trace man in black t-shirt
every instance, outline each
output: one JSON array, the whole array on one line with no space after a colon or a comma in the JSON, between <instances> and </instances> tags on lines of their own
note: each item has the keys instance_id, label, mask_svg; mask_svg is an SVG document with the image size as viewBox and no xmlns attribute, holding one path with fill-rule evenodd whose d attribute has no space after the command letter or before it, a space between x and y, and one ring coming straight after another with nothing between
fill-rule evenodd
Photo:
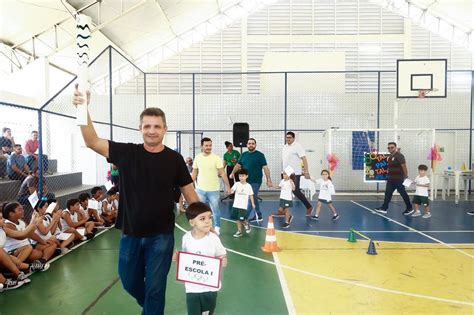
<instances>
[{"instance_id":1,"label":"man in black t-shirt","mask_svg":"<svg viewBox=\"0 0 474 315\"><path fill-rule=\"evenodd\" d=\"M14 140L11 134L11 129L5 126L2 130L3 137L0 137L0 178L3 177L7 177L7 164L8 156L12 153L14 144Z\"/></svg>"},{"instance_id":2,"label":"man in black t-shirt","mask_svg":"<svg viewBox=\"0 0 474 315\"><path fill-rule=\"evenodd\" d=\"M190 203L199 201L194 189L191 178L182 156L163 144L163 139L167 129L165 113L158 108L147 108L140 115L140 131L144 139L144 144L120 143L104 139L98 137L89 117L87 126L81 126L81 130L86 146L105 157L119 168L119 187L120 193L118 214L116 225L122 232L119 256L119 273L124 289L135 298L143 310L142 314L164 314L166 285L167 275L169 271L174 247L174 207L176 187L180 189L186 199ZM74 105L84 104L86 99L77 89L77 84L73 102ZM87 104L91 95L87 93Z\"/></svg>"},{"instance_id":3,"label":"man in black t-shirt","mask_svg":"<svg viewBox=\"0 0 474 315\"><path fill-rule=\"evenodd\" d=\"M404 185L403 186L403 182L408 176L405 159L404 155L400 153L395 142L389 142L387 147L390 154L388 158L388 174L385 192L384 202L382 206L375 209L377 212L381 213L386 214L390 202L394 191L397 190L402 197L406 206L406 210L402 213L405 215L410 215L414 211L413 209Z\"/></svg>"},{"instance_id":4,"label":"man in black t-shirt","mask_svg":"<svg viewBox=\"0 0 474 315\"><path fill-rule=\"evenodd\" d=\"M0 148L4 154L10 155L13 151L13 148L15 144L14 140L11 133L11 129L5 126L2 130L3 137L0 137Z\"/></svg>"}]
</instances>

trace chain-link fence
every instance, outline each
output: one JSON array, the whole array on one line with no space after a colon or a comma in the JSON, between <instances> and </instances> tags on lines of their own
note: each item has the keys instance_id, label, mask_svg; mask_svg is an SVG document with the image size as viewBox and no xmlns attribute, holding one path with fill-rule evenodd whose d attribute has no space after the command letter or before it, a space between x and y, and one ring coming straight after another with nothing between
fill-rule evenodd
<instances>
[{"instance_id":1,"label":"chain-link fence","mask_svg":"<svg viewBox=\"0 0 474 315\"><path fill-rule=\"evenodd\" d=\"M112 48L108 48L89 66L92 80L90 113L99 136L116 141L138 143L142 141L139 129L139 115L145 107L160 107L166 112L168 129L164 144L186 156L193 157L198 154L201 137L210 137L214 144L213 151L221 157L225 151L224 141L233 141L232 127L235 122L247 122L250 126L250 137L257 139L257 149L265 154L273 181L277 182L282 170L281 153L287 131L295 131L297 140L306 149L310 173L317 178L321 170L328 167L327 154L334 153L341 159L333 178L339 191L377 191L380 187L364 184L361 171L354 167L354 152L361 149L354 146L353 138L362 130L399 128L406 129L436 129L435 143L440 144L443 161L438 162L438 171L450 167L454 169L469 168L473 162L472 100L473 96L472 71L448 71L448 98L396 100L396 73L392 71L349 71L253 73L144 73ZM44 181L39 178L38 191L42 186L62 202L82 191L89 191L93 186L104 184L111 166L104 159L85 147L79 129L75 123L75 109L71 103L75 81L72 81L41 107L33 109L21 105L1 104L0 124L11 128L15 140L22 144L31 138L31 130L39 131L40 158L47 162L40 171ZM391 132L376 132L373 140L375 149L382 151L390 140L398 140L407 159L411 174L416 173L416 164L430 164L427 158L432 142L430 132L400 132L398 136ZM0 201L17 199L22 181L3 178L0 182ZM6 172L8 155L1 155L0 168ZM327 129L347 130L336 133L330 141L327 137ZM394 121L394 108L398 109L398 119Z\"/></svg>"}]
</instances>

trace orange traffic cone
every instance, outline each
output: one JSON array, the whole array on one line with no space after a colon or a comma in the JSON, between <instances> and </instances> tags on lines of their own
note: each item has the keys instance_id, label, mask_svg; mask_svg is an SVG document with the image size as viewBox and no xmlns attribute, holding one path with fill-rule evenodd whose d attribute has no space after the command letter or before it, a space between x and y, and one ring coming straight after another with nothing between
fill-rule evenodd
<instances>
[{"instance_id":1,"label":"orange traffic cone","mask_svg":"<svg viewBox=\"0 0 474 315\"><path fill-rule=\"evenodd\" d=\"M261 247L262 251L267 252L277 252L281 251L277 244L275 231L273 221L273 217L269 215L267 231L266 234L265 243L263 247Z\"/></svg>"}]
</instances>

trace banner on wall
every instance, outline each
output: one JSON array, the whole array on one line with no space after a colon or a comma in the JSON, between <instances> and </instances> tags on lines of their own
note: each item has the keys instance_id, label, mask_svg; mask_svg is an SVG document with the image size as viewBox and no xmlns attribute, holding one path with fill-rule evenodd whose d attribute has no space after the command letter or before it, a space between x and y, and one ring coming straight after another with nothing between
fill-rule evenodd
<instances>
[{"instance_id":1,"label":"banner on wall","mask_svg":"<svg viewBox=\"0 0 474 315\"><path fill-rule=\"evenodd\" d=\"M388 158L391 153L381 152L364 152L363 157L365 167L364 168L364 182L383 182L387 180L388 172Z\"/></svg>"},{"instance_id":2,"label":"banner on wall","mask_svg":"<svg viewBox=\"0 0 474 315\"><path fill-rule=\"evenodd\" d=\"M352 170L363 170L365 165L364 161L364 157L363 152L370 152L373 150L375 141L375 131L352 131Z\"/></svg>"}]
</instances>

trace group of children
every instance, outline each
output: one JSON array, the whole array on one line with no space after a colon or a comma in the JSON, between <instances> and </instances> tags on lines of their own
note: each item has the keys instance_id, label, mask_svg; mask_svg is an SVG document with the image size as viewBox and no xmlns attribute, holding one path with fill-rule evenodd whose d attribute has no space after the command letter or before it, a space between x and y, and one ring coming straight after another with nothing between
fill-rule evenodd
<instances>
[{"instance_id":1,"label":"group of children","mask_svg":"<svg viewBox=\"0 0 474 315\"><path fill-rule=\"evenodd\" d=\"M232 190L235 194L232 212L232 219L236 220L237 230L233 236L237 238L243 236L242 227L244 227L246 234L250 233L251 229L248 219L248 201L250 200L253 209L255 209L255 201L253 197L253 192L251 186L246 181L248 177L248 171L244 169L240 169L237 173L239 181L234 184ZM278 211L272 216L279 217L285 217L285 221L281 228L286 229L290 227L293 217L290 210L293 206L293 192L295 188L295 183L296 178L294 173L286 171L282 173L282 179L278 186L272 187L281 190ZM321 173L321 179L316 180L310 179L319 185L319 194L317 207L314 215L311 213L307 214L314 220L318 220L322 204L327 204L330 209L333 213L333 221L339 220L339 215L332 203L332 197L335 193L335 189L328 171L324 169Z\"/></svg>"},{"instance_id":2,"label":"group of children","mask_svg":"<svg viewBox=\"0 0 474 315\"><path fill-rule=\"evenodd\" d=\"M57 205L52 209L48 209L55 200L41 200L36 206L33 218L28 226L23 220L23 207L16 202L3 204L2 209L3 219L0 213L0 291L16 288L30 281L25 274L29 272L44 271L49 268L48 260L56 254L66 254L76 241L82 241L93 238L98 228L109 226L115 222L118 207L117 192L115 187L109 190L105 198L101 187L94 187L91 191L91 195L82 192L77 199L69 199L65 210L60 210ZM218 236L210 232L212 228L212 211L205 203L195 202L187 208L186 215L192 228L182 238L182 251L222 259L222 267L227 265L226 251ZM237 238L242 237L244 228L246 235L252 231L248 219L248 202L255 209L252 187L247 183L248 171L241 168L237 173L238 179L231 189L235 194L232 212L232 217L236 220L237 230L233 236ZM214 313L219 288L214 288L194 283L185 283L188 314ZM291 212L295 177L294 173L283 172L281 182L275 188L281 189L279 208L275 216L284 216L285 221L281 228L289 228L293 219ZM327 204L333 215L331 220L335 221L339 219L339 215L332 203L332 196L336 193L328 170L322 170L320 179L312 181L319 185L319 193L317 207L314 214L309 214L313 220L318 220L322 205ZM416 191L413 201L416 211L412 216L420 216L420 205L424 204L425 210L424 218L430 217L428 194L429 180L426 175L427 166L419 165L419 174L415 179ZM173 261L177 259L175 254Z\"/></svg>"},{"instance_id":3,"label":"group of children","mask_svg":"<svg viewBox=\"0 0 474 315\"><path fill-rule=\"evenodd\" d=\"M66 209L61 210L56 200L43 198L36 203L31 221L28 223L24 221L24 210L22 205L16 202L6 202L1 206L0 221L0 292L17 288L31 281L25 274L37 271L46 271L50 267L48 262L53 256L67 254L75 243L92 239L100 228L108 227L114 223L117 215L118 205L118 191L114 186L109 190L104 198L102 187L94 187L91 191L91 195L83 193L77 198L67 200Z\"/></svg>"},{"instance_id":4,"label":"group of children","mask_svg":"<svg viewBox=\"0 0 474 315\"><path fill-rule=\"evenodd\" d=\"M222 267L227 265L226 251L219 238L215 233L211 233L212 225L212 211L207 205L201 202L197 202L190 205L185 212L192 229L184 234L182 241L182 251L222 259ZM233 185L232 190L235 194L232 212L232 216L236 221L237 231L233 236L238 238L243 236L242 227L247 235L252 230L248 221L248 202L250 201L253 209L255 209L255 202L250 184L246 182L248 175L248 170L240 169L237 174L239 180ZM186 298L188 314L214 314L218 292L221 285L217 288L186 282ZM281 181L277 188L281 188L280 201L278 212L273 216L285 216L285 222L281 228L289 228L293 218L289 210L293 206L292 197L292 192L295 188L295 177L294 173L283 172ZM336 193L328 170L322 170L320 179L316 180L312 179L319 187L318 204L314 215L310 214L312 220L318 220L322 205L327 204L333 215L331 220L335 221L339 219L339 215L332 202L332 196ZM419 165L418 174L414 181L416 189L413 201L416 210L412 216L421 216L420 205L424 205L425 211L423 218L431 217L428 196L428 190L430 182L426 175L427 165ZM177 261L176 252L172 260Z\"/></svg>"}]
</instances>

